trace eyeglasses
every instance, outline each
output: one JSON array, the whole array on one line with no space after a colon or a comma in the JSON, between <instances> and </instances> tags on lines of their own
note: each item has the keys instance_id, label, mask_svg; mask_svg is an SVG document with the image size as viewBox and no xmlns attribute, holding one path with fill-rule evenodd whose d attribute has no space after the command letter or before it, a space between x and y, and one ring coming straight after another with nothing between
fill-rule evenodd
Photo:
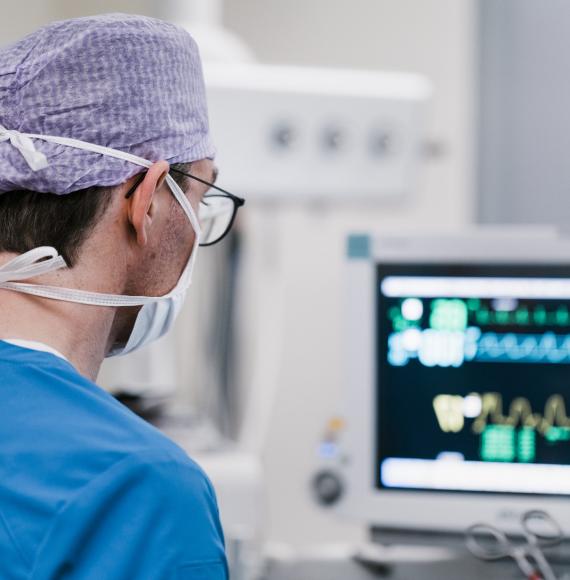
<instances>
[{"instance_id":1,"label":"eyeglasses","mask_svg":"<svg viewBox=\"0 0 570 580\"><path fill-rule=\"evenodd\" d=\"M245 200L219 187L214 184L196 176L171 167L170 171L180 174L206 185L215 191L215 193L208 192L200 203L198 217L202 231L200 246L204 247L214 245L226 237L234 224L239 208L245 204ZM146 175L146 170L140 176L126 194L125 198L131 197Z\"/></svg>"}]
</instances>

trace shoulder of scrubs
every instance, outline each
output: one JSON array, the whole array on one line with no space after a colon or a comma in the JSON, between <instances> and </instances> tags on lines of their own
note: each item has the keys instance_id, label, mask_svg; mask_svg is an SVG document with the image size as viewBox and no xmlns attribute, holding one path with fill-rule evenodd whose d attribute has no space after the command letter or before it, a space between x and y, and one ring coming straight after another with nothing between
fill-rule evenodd
<instances>
[{"instance_id":1,"label":"shoulder of scrubs","mask_svg":"<svg viewBox=\"0 0 570 580\"><path fill-rule=\"evenodd\" d=\"M127 458L113 466L88 485L61 511L40 548L32 575L34 579L69 578L86 579L176 579L225 580L227 576L223 542L214 494L209 483L200 470L191 463L167 454L150 452Z\"/></svg>"},{"instance_id":2,"label":"shoulder of scrubs","mask_svg":"<svg viewBox=\"0 0 570 580\"><path fill-rule=\"evenodd\" d=\"M123 580L162 579L225 580L227 576L222 533L214 492L206 475L180 448L101 389L83 377L67 362L49 353L36 351L0 341L0 578L45 580L54 578Z\"/></svg>"}]
</instances>

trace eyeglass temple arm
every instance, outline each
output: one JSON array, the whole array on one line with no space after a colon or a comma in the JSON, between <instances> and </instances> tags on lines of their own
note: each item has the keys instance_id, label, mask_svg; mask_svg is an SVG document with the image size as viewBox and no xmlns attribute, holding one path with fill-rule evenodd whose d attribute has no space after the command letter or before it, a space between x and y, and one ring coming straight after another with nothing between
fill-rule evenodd
<instances>
[{"instance_id":1,"label":"eyeglass temple arm","mask_svg":"<svg viewBox=\"0 0 570 580\"><path fill-rule=\"evenodd\" d=\"M218 186L210 182L189 173L184 172L175 168L171 167L170 171L183 175L189 178L197 181L214 189L223 193L229 197L240 205L242 205L245 203L245 199L241 198Z\"/></svg>"},{"instance_id":2,"label":"eyeglass temple arm","mask_svg":"<svg viewBox=\"0 0 570 580\"><path fill-rule=\"evenodd\" d=\"M245 204L245 199L239 197L219 187L212 183L193 175L171 167L169 171L175 172L197 181L214 189L223 193L232 199L240 207ZM131 197L142 182L147 172L145 171L138 178L126 194L125 197L127 199Z\"/></svg>"}]
</instances>

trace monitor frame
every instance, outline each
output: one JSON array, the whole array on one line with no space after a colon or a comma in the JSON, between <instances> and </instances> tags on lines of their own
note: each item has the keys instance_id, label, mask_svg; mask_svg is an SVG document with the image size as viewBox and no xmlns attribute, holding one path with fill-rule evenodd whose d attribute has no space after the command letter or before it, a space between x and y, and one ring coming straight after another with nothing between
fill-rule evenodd
<instances>
[{"instance_id":1,"label":"monitor frame","mask_svg":"<svg viewBox=\"0 0 570 580\"><path fill-rule=\"evenodd\" d=\"M553 515L560 523L566 536L570 537L570 496L529 496L488 493L403 490L380 489L376 487L375 459L376 451L376 340L377 264L456 264L553 265L570 266L570 240L525 230L502 233L497 230L481 230L459 235L373 236L366 234L348 236L345 305L345 354L346 358L342 408L346 422L342 440L342 470L346 491L338 507L339 513L374 528L452 533L462 532L471 524L482 521L497 525L507 532L520 533L520 516L529 509L544 509Z\"/></svg>"}]
</instances>

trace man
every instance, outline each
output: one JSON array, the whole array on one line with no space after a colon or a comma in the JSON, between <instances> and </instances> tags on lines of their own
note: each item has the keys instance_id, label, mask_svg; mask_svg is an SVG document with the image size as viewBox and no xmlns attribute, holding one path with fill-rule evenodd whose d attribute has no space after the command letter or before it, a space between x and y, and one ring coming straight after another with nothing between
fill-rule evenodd
<instances>
[{"instance_id":1,"label":"man","mask_svg":"<svg viewBox=\"0 0 570 580\"><path fill-rule=\"evenodd\" d=\"M208 196L215 174L198 49L187 32L164 22L137 16L109 15L53 23L0 52L0 577L4 579L227 579L223 540L214 492L205 475L179 448L92 383L105 356L130 353L164 334L172 325L188 287L198 244L208 245L225 236L242 201L226 193Z\"/></svg>"}]
</instances>

